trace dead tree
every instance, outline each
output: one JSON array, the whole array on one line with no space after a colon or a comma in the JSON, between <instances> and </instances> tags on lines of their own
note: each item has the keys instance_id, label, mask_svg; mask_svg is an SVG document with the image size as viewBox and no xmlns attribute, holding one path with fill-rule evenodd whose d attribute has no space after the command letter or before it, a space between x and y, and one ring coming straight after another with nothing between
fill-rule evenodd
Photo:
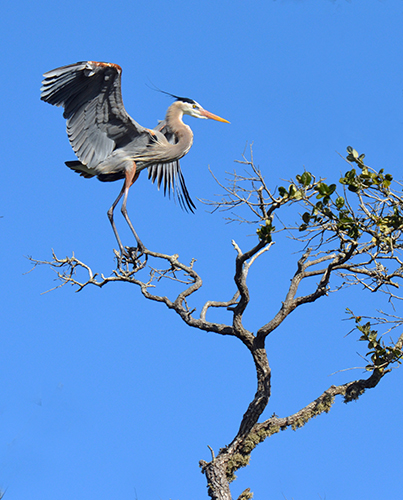
<instances>
[{"instance_id":1,"label":"dead tree","mask_svg":"<svg viewBox=\"0 0 403 500\"><path fill-rule=\"evenodd\" d=\"M231 442L212 455L210 462L200 460L200 466L207 479L208 494L212 500L231 500L230 485L238 469L247 465L254 447L272 435L288 428L297 429L319 414L330 411L336 396L341 396L346 403L357 399L368 389L374 388L402 359L403 333L395 340L385 344L382 336L394 328L402 328L403 319L393 316L365 318L348 311L362 340L368 346L366 370L368 377L332 386L294 414L284 417L275 416L260 422L260 417L268 404L271 392L271 370L264 340L297 308L316 301L341 288L355 286L387 295L390 301L402 299L397 292L403 273L402 248L403 212L403 197L391 175L364 165L364 157L349 146L347 155L348 171L336 184L329 184L306 171L272 193L252 158L239 162L247 172L243 174L233 173L229 185L220 185L225 194L216 202L207 202L216 210L228 210L229 218L258 225L254 247L244 251L232 240L235 251L235 293L229 300L207 301L198 314L188 303L204 283L195 268L195 261L185 264L179 261L178 255L168 255L146 249L142 262L127 260L109 276L94 274L90 267L75 257L60 259L54 255L51 262L32 260L36 264L49 264L56 270L61 286L72 283L79 291L90 285L101 287L120 281L137 285L146 299L162 303L177 314L188 326L205 331L238 338L250 352L256 369L257 388L240 422L239 430ZM285 298L278 297L279 309L272 318L263 318L260 328L255 332L248 331L243 322L244 314L251 299L248 286L248 274L253 263L264 253L269 251L280 233L285 231L300 245L300 253ZM172 298L157 293L158 283L165 278L180 284L181 291ZM208 321L209 308L220 308L231 315L231 321L224 324ZM310 292L305 295L298 294L302 282L309 282ZM296 223L286 223L283 214L289 210ZM237 500L252 498L249 488ZM239 210L246 210L248 216L240 216ZM374 329L374 325L379 325L381 331Z\"/></svg>"}]
</instances>

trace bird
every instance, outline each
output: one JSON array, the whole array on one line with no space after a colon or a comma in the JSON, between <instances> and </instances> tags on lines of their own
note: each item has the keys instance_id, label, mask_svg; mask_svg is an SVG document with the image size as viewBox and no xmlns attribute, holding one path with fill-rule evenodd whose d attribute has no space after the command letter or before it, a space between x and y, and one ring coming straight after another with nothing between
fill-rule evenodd
<instances>
[{"instance_id":1,"label":"bird","mask_svg":"<svg viewBox=\"0 0 403 500\"><path fill-rule=\"evenodd\" d=\"M92 61L82 61L46 72L43 76L40 99L48 103L65 109L63 115L67 122L67 135L73 150L78 160L65 162L65 165L85 178L97 177L100 181L107 182L123 179L123 187L107 213L120 251L120 259L131 257L125 250L117 231L113 216L115 208L123 196L121 211L136 240L137 246L134 250L135 258L144 253L145 247L138 236L130 219L126 208L129 190L144 169L148 168L148 178L157 183L158 189L163 185L165 194L176 196L183 210L194 212L195 206L188 192L180 166L179 161L191 148L193 141L193 133L190 127L182 121L183 115L229 123L230 122L206 110L195 100L160 91L176 100L168 107L165 118L153 129L146 128L137 123L127 112L123 104L121 89L121 79L122 69L118 64Z\"/></svg>"}]
</instances>

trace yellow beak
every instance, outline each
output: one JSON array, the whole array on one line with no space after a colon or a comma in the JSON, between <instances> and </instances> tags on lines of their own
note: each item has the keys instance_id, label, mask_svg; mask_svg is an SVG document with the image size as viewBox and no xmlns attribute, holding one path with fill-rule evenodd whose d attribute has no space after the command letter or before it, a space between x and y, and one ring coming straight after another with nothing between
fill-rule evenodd
<instances>
[{"instance_id":1,"label":"yellow beak","mask_svg":"<svg viewBox=\"0 0 403 500\"><path fill-rule=\"evenodd\" d=\"M200 115L201 114L207 118L222 122L226 123L230 123L229 121L209 112L209 111L203 109L203 110L200 111Z\"/></svg>"}]
</instances>

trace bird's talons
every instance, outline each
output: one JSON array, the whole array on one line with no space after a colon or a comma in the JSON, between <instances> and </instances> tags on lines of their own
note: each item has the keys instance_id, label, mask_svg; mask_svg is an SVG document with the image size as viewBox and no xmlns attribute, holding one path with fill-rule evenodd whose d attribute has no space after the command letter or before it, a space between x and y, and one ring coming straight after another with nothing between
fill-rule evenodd
<instances>
[{"instance_id":1,"label":"bird's talons","mask_svg":"<svg viewBox=\"0 0 403 500\"><path fill-rule=\"evenodd\" d=\"M146 250L144 246L140 247L129 247L127 246L119 252L114 249L114 253L117 260L117 264L118 270L128 272L129 270L129 265L133 265L133 270L137 271L144 268L148 260L148 256L145 252ZM139 259L144 256L143 260Z\"/></svg>"},{"instance_id":2,"label":"bird's talons","mask_svg":"<svg viewBox=\"0 0 403 500\"><path fill-rule=\"evenodd\" d=\"M126 251L128 257L133 263L137 261L144 253L144 247L127 247L126 245L125 249L125 253Z\"/></svg>"},{"instance_id":3,"label":"bird's talons","mask_svg":"<svg viewBox=\"0 0 403 500\"><path fill-rule=\"evenodd\" d=\"M137 271L142 269L146 266L148 258L148 256L146 252L146 248L142 244L135 247L125 247L125 249L128 253L130 257L130 263L133 264L135 270ZM140 260L141 257L144 257L144 259Z\"/></svg>"},{"instance_id":4,"label":"bird's talons","mask_svg":"<svg viewBox=\"0 0 403 500\"><path fill-rule=\"evenodd\" d=\"M117 270L123 272L138 271L142 269L146 266L148 258L147 251L144 245L140 241L140 245L136 247L130 247L128 246L120 248L120 252L115 249L113 250L117 261ZM130 271L129 267L130 265L134 267ZM143 260L139 260L143 257Z\"/></svg>"}]
</instances>

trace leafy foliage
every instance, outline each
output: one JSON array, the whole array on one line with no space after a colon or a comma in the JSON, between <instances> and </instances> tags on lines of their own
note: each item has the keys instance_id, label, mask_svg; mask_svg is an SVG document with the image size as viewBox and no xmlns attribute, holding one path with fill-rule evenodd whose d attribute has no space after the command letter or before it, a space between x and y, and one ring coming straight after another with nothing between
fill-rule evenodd
<instances>
[{"instance_id":1,"label":"leafy foliage","mask_svg":"<svg viewBox=\"0 0 403 500\"><path fill-rule=\"evenodd\" d=\"M271 220L266 219L265 224L266 225L262 225L257 229L257 233L260 240L266 243L270 243L272 240L272 234L275 230L275 228L272 224Z\"/></svg>"},{"instance_id":2,"label":"leafy foliage","mask_svg":"<svg viewBox=\"0 0 403 500\"><path fill-rule=\"evenodd\" d=\"M342 246L361 241L364 236L370 236L369 242L382 250L396 248L400 237L403 226L403 206L401 194L392 192L391 187L393 177L382 169L375 171L364 164L365 154L360 154L349 145L346 160L357 165L358 169L352 167L339 180L339 186L343 191L338 193L336 184L327 184L323 178L317 181L312 173L306 171L296 177L296 182L290 182L288 188L281 186L277 190L281 198L279 205L292 202L302 202L307 209L301 214L301 222L297 225L300 232L307 232L312 235L315 231L325 237L337 237ZM354 193L356 200L349 200L347 192Z\"/></svg>"},{"instance_id":3,"label":"leafy foliage","mask_svg":"<svg viewBox=\"0 0 403 500\"><path fill-rule=\"evenodd\" d=\"M387 346L378 334L378 331L373 329L370 321L368 321L364 324L361 316L357 316L349 309L346 311L351 315L351 319L355 319L356 328L361 334L359 340L362 341L367 342L369 351L365 355L370 356L371 362L364 368L368 371L380 370L383 371L392 364L396 363L401 364L403 356L402 347L392 342Z\"/></svg>"}]
</instances>

